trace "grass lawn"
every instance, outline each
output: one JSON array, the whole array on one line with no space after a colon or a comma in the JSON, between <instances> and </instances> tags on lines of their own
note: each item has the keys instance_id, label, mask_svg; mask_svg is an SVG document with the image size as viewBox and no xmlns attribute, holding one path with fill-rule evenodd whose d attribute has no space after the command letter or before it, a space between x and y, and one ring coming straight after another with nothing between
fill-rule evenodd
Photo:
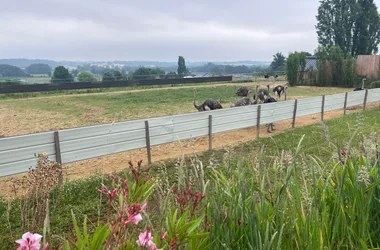
<instances>
[{"instance_id":1,"label":"grass lawn","mask_svg":"<svg viewBox=\"0 0 380 250\"><path fill-rule=\"evenodd\" d=\"M270 172L273 164L271 157L278 155L283 151L294 151L303 135L304 137L300 153L304 155L311 155L319 158L324 162L328 161L337 151L332 143L345 147L354 131L358 128L360 133L351 144L358 148L358 140L368 135L373 131L380 133L380 108L360 113L352 114L336 119L326 121L327 129L323 129L318 124L295 129L289 132L277 135L272 138L265 138L238 146L229 150L220 150L203 154L198 157L206 167L210 164L210 157L215 162L225 161L226 151L230 156L229 160L234 161L244 158L254 157L258 155L258 147L265 147L265 166ZM91 229L103 215L106 208L104 204L100 207L99 195L97 191L102 182L109 183L101 174L88 179L66 183L60 192L53 192L51 196L50 223L52 235L49 242L61 242L62 239L57 236L69 232L72 227L70 212L72 209L81 220L86 213L89 220ZM18 239L24 232L20 232L20 212L18 208L18 200L12 202L12 207L8 216L7 211L8 203L0 201L0 249L14 249L13 240ZM163 169L168 172L170 177L169 182L175 182L178 177L175 173L178 169L178 162L167 162L164 169L161 164L153 166L154 176L160 177ZM110 111L117 108L112 104L112 100L104 97L91 99L91 103L107 103ZM122 95L123 98L114 97L118 103L131 103L134 97ZM176 98L182 98L191 101L190 90L185 93L178 92ZM224 88L220 92L225 101L230 100L229 93L231 89ZM151 97L159 99L159 105L170 105L162 99L163 94L168 97L164 92ZM154 211L159 208L154 207L159 197L155 196L150 203L150 211ZM212 88L199 94L202 98L212 93ZM190 169L192 163L191 159L186 159L184 164ZM86 104L87 99L74 98L74 101ZM42 229L35 229L34 232L42 232ZM14 234L12 239L10 231ZM156 220L153 215L152 221Z\"/></svg>"}]
</instances>

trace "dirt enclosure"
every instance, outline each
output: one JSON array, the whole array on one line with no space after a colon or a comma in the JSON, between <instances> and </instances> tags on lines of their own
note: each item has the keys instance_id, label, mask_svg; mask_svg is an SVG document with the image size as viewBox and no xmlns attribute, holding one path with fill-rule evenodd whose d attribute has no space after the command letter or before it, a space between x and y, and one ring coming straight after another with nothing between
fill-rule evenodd
<instances>
[{"instance_id":1,"label":"dirt enclosure","mask_svg":"<svg viewBox=\"0 0 380 250\"><path fill-rule=\"evenodd\" d=\"M116 171L120 171L126 168L128 161L135 162L139 160L147 161L146 149L141 149L122 153L100 157L71 164L64 165L64 176L65 180L74 180L87 177L97 172L106 173L111 173ZM208 150L208 137L203 137L192 140L188 140L180 142L156 146L151 148L152 158L152 162L158 162L179 157L183 154L186 155L202 152ZM256 139L256 127L217 134L213 136L213 149L219 149L236 145ZM260 127L260 137L269 137L286 131L291 129L292 123L291 119L286 121L276 122L275 125L276 130L271 134L267 133L267 129L264 125ZM11 178L22 178L26 174L22 174L11 177L0 178L0 195L6 197L11 196ZM320 121L320 114L316 114L296 119L296 127L300 127L315 123ZM337 110L324 113L324 119L332 119L343 115L343 110ZM361 111L363 107L359 106L354 109L347 110L347 114L355 112ZM380 102L367 104L368 108L380 107Z\"/></svg>"}]
</instances>

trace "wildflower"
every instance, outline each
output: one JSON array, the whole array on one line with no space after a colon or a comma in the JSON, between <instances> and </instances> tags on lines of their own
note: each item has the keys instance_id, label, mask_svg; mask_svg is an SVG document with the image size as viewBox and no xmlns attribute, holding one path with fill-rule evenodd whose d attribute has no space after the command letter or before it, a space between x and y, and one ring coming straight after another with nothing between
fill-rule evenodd
<instances>
[{"instance_id":1,"label":"wildflower","mask_svg":"<svg viewBox=\"0 0 380 250\"><path fill-rule=\"evenodd\" d=\"M136 225L142 220L142 216L141 216L140 212L146 209L147 205L147 203L145 203L145 204L141 206L138 204L132 205L132 206L128 208L128 218L124 223L126 224L131 222L136 224Z\"/></svg>"},{"instance_id":2,"label":"wildflower","mask_svg":"<svg viewBox=\"0 0 380 250\"><path fill-rule=\"evenodd\" d=\"M161 242L167 235L167 232L165 232L160 238Z\"/></svg>"},{"instance_id":3,"label":"wildflower","mask_svg":"<svg viewBox=\"0 0 380 250\"><path fill-rule=\"evenodd\" d=\"M50 244L46 243L44 250L49 250L49 245Z\"/></svg>"},{"instance_id":4,"label":"wildflower","mask_svg":"<svg viewBox=\"0 0 380 250\"><path fill-rule=\"evenodd\" d=\"M102 188L97 190L99 191L98 192L107 194L108 195L110 200L112 201L117 192L117 188L114 188L111 192L108 188L108 187L103 184L102 183Z\"/></svg>"},{"instance_id":5,"label":"wildflower","mask_svg":"<svg viewBox=\"0 0 380 250\"><path fill-rule=\"evenodd\" d=\"M361 168L360 169L358 173L358 182L361 183L363 183L367 188L370 184L370 177L368 171L363 167Z\"/></svg>"},{"instance_id":6,"label":"wildflower","mask_svg":"<svg viewBox=\"0 0 380 250\"><path fill-rule=\"evenodd\" d=\"M346 149L342 149L341 152L341 153L343 156L347 156L347 150Z\"/></svg>"},{"instance_id":7,"label":"wildflower","mask_svg":"<svg viewBox=\"0 0 380 250\"><path fill-rule=\"evenodd\" d=\"M152 242L152 240L153 238L151 234L148 228L148 230L142 233L140 233L140 234L137 241L136 241L139 246L144 247L150 246L155 243Z\"/></svg>"},{"instance_id":8,"label":"wildflower","mask_svg":"<svg viewBox=\"0 0 380 250\"><path fill-rule=\"evenodd\" d=\"M14 241L20 245L17 249L18 250L40 250L40 242L42 238L42 236L38 234L33 234L29 232L23 234L21 239ZM48 245L47 246L48 248ZM46 250L46 247L45 248Z\"/></svg>"}]
</instances>

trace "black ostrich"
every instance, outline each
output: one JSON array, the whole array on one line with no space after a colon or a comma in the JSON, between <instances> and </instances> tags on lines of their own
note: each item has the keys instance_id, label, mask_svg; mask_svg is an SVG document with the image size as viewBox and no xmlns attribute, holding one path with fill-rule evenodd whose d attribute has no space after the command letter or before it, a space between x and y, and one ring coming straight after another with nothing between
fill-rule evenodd
<instances>
[{"instance_id":1,"label":"black ostrich","mask_svg":"<svg viewBox=\"0 0 380 250\"><path fill-rule=\"evenodd\" d=\"M196 105L196 90L194 87L194 102L193 104L196 109L200 112L214 110L218 109L222 109L223 108L219 102L220 101L212 100L207 100L200 105L201 106Z\"/></svg>"},{"instance_id":2,"label":"black ostrich","mask_svg":"<svg viewBox=\"0 0 380 250\"><path fill-rule=\"evenodd\" d=\"M278 97L281 98L281 93L284 93L285 91L285 87L281 85L276 86L274 89L273 87L273 92L275 93L277 92Z\"/></svg>"},{"instance_id":3,"label":"black ostrich","mask_svg":"<svg viewBox=\"0 0 380 250\"><path fill-rule=\"evenodd\" d=\"M247 97L250 91L250 89L246 87L239 87L241 88L237 89L235 93L239 96L243 97Z\"/></svg>"},{"instance_id":4,"label":"black ostrich","mask_svg":"<svg viewBox=\"0 0 380 250\"><path fill-rule=\"evenodd\" d=\"M238 107L250 105L252 104L252 102L250 98L251 91L249 89L248 92L247 97L241 99L237 101L233 104L232 103L231 108L234 107Z\"/></svg>"},{"instance_id":5,"label":"black ostrich","mask_svg":"<svg viewBox=\"0 0 380 250\"><path fill-rule=\"evenodd\" d=\"M265 79L269 79L271 77L267 74L265 74L264 77Z\"/></svg>"},{"instance_id":6,"label":"black ostrich","mask_svg":"<svg viewBox=\"0 0 380 250\"><path fill-rule=\"evenodd\" d=\"M366 78L363 78L362 81L362 87L355 88L353 91L359 91L364 90L364 86L365 84Z\"/></svg>"},{"instance_id":7,"label":"black ostrich","mask_svg":"<svg viewBox=\"0 0 380 250\"><path fill-rule=\"evenodd\" d=\"M272 103L277 102L273 97L269 96L265 99L264 104L268 103ZM275 124L271 123L267 125L268 127L267 132L270 133L274 130L275 130L274 125Z\"/></svg>"}]
</instances>

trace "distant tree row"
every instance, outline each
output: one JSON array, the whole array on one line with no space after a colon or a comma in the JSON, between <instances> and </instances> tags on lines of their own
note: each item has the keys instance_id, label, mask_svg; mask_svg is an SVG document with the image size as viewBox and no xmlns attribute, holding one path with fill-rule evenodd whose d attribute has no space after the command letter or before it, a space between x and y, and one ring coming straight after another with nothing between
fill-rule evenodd
<instances>
[{"instance_id":1,"label":"distant tree row","mask_svg":"<svg viewBox=\"0 0 380 250\"><path fill-rule=\"evenodd\" d=\"M17 67L10 65L4 64L0 64L0 76L3 77L26 77L27 75L23 70Z\"/></svg>"}]
</instances>

